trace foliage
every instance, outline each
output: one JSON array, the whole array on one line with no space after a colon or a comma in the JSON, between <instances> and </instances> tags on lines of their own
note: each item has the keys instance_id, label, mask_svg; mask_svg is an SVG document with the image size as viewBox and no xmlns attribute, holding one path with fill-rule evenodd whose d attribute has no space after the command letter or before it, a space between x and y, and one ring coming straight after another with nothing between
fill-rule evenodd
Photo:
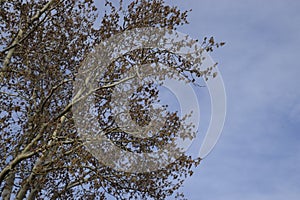
<instances>
[{"instance_id":1,"label":"foliage","mask_svg":"<svg viewBox=\"0 0 300 200\"><path fill-rule=\"evenodd\" d=\"M187 155L183 155L173 163L166 167L157 171L141 173L133 173L117 171L105 165L101 161L94 158L86 149L83 142L76 129L71 113L73 82L85 55L93 51L94 46L116 34L138 27L165 27L174 30L177 26L187 23L187 11L182 12L176 7L167 6L162 0L147 1L143 0L135 0L125 6L121 0L120 7L115 7L110 1L105 2L107 9L100 24L97 20L97 9L94 4L93 0L33 0L19 0L17 1L0 1L0 46L1 50L0 55L1 62L0 73L0 158L0 189L3 199L105 199L109 194L119 199L135 198L140 199L164 199L172 194L180 187L187 176L192 174L192 167L199 164L199 159L194 160ZM127 133L121 131L115 126L113 117L106 114L110 112L111 92L114 86L101 88L96 91L99 121L101 128L106 131L106 136L122 148L138 152L152 151L155 146L162 145L167 142L181 122L175 113L169 113L168 122L164 130L147 140L134 137ZM142 58L148 56L147 63L158 59L169 66L176 66L179 72L193 74L198 76L209 75L210 71L204 71L191 70L191 63L170 59L170 53L160 52L149 50L138 50L117 60L109 66L105 76L106 84L115 83L122 78L123 71L130 68ZM141 125L148 124L147 105L154 101L159 91L153 84L139 89L132 99L132 118ZM205 49L211 51L213 47L218 46L212 38L204 43ZM134 63L127 62L129 56Z\"/></svg>"}]
</instances>

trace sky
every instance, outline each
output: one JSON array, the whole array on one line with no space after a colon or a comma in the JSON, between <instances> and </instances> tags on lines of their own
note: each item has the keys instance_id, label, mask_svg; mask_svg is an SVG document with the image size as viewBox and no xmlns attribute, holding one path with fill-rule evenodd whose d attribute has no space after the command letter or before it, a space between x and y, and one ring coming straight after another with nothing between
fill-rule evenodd
<instances>
[{"instance_id":1,"label":"sky","mask_svg":"<svg viewBox=\"0 0 300 200\"><path fill-rule=\"evenodd\" d=\"M226 89L227 101L227 113L225 125L220 139L211 154L204 159L191 178L187 179L182 190L188 199L193 200L203 199L208 200L232 200L239 199L275 200L284 199L295 200L300 199L300 92L300 68L299 64L300 48L300 1L284 0L265 1L253 0L188 0L184 1L174 0L168 2L172 5L178 5L183 9L194 9L189 15L190 24L178 29L196 39L200 39L206 36L214 36L217 41L225 41L226 45L210 55L218 62Z\"/></svg>"},{"instance_id":2,"label":"sky","mask_svg":"<svg viewBox=\"0 0 300 200\"><path fill-rule=\"evenodd\" d=\"M294 0L194 0L167 0L168 4L177 5L183 10L193 9L188 18L191 23L178 29L181 32L201 41L204 36L214 36L217 41L225 41L226 45L211 54L212 58L218 62L226 90L227 102L227 113L225 125L221 136L213 151L204 159L192 177L188 178L181 189L189 200L236 200L240 199L247 200L279 200L283 199L296 200L300 199L300 89L300 68L298 59L300 58L300 1ZM202 106L201 111L207 114L207 108Z\"/></svg>"}]
</instances>

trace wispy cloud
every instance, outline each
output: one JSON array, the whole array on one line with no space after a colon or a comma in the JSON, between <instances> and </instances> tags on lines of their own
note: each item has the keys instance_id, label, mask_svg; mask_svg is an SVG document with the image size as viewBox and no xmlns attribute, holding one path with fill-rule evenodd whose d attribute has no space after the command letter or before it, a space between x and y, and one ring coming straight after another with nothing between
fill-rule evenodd
<instances>
[{"instance_id":1,"label":"wispy cloud","mask_svg":"<svg viewBox=\"0 0 300 200\"><path fill-rule=\"evenodd\" d=\"M300 41L300 14L298 10L300 2L296 1L236 1L232 0L216 1L205 0L201 1L188 1L176 1L171 4L179 3L182 8L193 8L190 19L191 24L180 30L200 39L203 35L216 36L217 40L225 40L227 45L211 55L219 62L227 91L228 103L227 121L221 138L213 153L203 161L193 177L187 180L184 189L190 199L210 199L214 200L255 199L271 200L288 199L295 200L300 198L299 188L300 184L300 106L299 102L300 96L300 70L299 63Z\"/></svg>"}]
</instances>

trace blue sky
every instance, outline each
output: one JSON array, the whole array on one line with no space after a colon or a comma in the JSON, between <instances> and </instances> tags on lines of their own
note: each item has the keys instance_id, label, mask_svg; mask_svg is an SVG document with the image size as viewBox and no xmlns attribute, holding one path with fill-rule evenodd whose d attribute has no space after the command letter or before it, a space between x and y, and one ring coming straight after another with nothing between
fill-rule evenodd
<instances>
[{"instance_id":1,"label":"blue sky","mask_svg":"<svg viewBox=\"0 0 300 200\"><path fill-rule=\"evenodd\" d=\"M215 61L219 62L219 67L225 84L227 96L227 117L221 138L211 154L204 159L191 178L187 179L182 190L188 199L193 200L203 199L208 200L279 200L283 199L296 200L300 199L300 91L300 68L299 64L300 52L300 1L294 0L275 0L269 1L253 0L170 0L167 2L172 5L177 5L182 9L194 9L189 15L190 24L182 27L179 31L187 34L196 39L201 39L205 36L214 36L217 41L225 41L226 45L211 55ZM206 114L208 108L201 108Z\"/></svg>"},{"instance_id":2,"label":"blue sky","mask_svg":"<svg viewBox=\"0 0 300 200\"><path fill-rule=\"evenodd\" d=\"M300 198L300 88L300 68L299 64L300 52L300 1L284 0L279 1L239 0L188 0L184 1L174 0L169 2L183 9L193 9L189 16L190 24L179 29L179 31L189 34L193 38L201 38L205 36L214 36L217 41L225 41L226 45L212 54L213 59L219 62L219 68L224 79L227 95L227 117L221 138L213 151L195 171L194 175L186 181L182 190L190 200L204 199L209 200L233 200L238 199L275 200L284 199L295 200Z\"/></svg>"}]
</instances>

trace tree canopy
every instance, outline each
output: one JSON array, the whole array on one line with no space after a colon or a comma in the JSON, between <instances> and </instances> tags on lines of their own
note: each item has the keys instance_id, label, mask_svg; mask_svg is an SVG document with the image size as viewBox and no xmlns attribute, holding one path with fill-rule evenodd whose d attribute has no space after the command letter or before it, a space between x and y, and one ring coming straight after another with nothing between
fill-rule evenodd
<instances>
[{"instance_id":1,"label":"tree canopy","mask_svg":"<svg viewBox=\"0 0 300 200\"><path fill-rule=\"evenodd\" d=\"M85 58L95 52L95 47L113 36L138 28L149 27L175 30L179 26L188 23L187 18L188 11L181 11L179 8L167 5L163 0L135 0L125 5L121 0L118 6L106 0L106 8L99 22L98 11L93 0L20 0L16 1L0 1L0 125L0 191L2 199L102 199L112 195L118 199L164 199L168 196L173 195L182 184L185 178L193 173L192 169L200 163L200 159L194 159L183 153L168 165L154 171L121 171L106 165L104 161L96 158L91 151L87 150L86 141L80 135L75 125L73 108L77 105L74 101L74 80L81 81L77 75L83 72L82 63L86 63ZM152 152L164 145L172 143L177 135L183 133L181 137L195 137L190 131L190 124L185 124L185 118L180 118L176 112L166 112L163 126L149 137L137 137L129 131L125 131L116 122L112 101L112 93L122 81L126 81L123 75L131 70L136 66L157 63L164 64L166 73L172 70L180 74L182 79L190 83L195 83L195 77L212 76L212 68L201 70L195 67L195 63L186 60L171 52L155 48L144 48L131 51L119 57L109 64L97 82L98 86L94 93L96 119L106 138L120 148L130 152ZM152 81L135 88L133 94L128 97L130 104L130 118L142 127L151 124L150 111L158 100L159 86ZM213 38L208 39L204 38L202 45L203 50L210 51L224 43L215 43ZM184 132L179 131L183 125ZM183 197L178 193L177 198ZM156 79L161 78L158 73Z\"/></svg>"}]
</instances>

